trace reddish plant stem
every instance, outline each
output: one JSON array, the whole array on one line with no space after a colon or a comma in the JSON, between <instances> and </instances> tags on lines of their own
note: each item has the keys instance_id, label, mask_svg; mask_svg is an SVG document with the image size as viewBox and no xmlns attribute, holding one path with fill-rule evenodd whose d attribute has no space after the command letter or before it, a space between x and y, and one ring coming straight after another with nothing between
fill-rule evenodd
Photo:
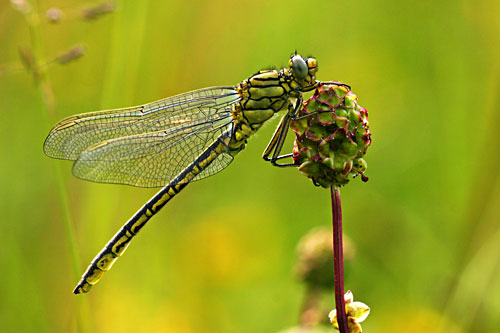
<instances>
[{"instance_id":1,"label":"reddish plant stem","mask_svg":"<svg viewBox=\"0 0 500 333\"><path fill-rule=\"evenodd\" d=\"M343 248L342 225L342 217L341 206L340 191L332 186L331 189L332 211L333 218L332 222L333 226L333 243L334 265L335 302L337 311L337 319L340 333L349 333L347 315L345 310L344 291L344 281L343 258Z\"/></svg>"}]
</instances>

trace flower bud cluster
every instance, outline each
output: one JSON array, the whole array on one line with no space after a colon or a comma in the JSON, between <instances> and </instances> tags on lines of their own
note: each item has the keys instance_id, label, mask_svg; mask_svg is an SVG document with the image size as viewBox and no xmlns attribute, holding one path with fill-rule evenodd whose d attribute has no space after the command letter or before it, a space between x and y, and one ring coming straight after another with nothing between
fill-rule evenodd
<instances>
[{"instance_id":1,"label":"flower bud cluster","mask_svg":"<svg viewBox=\"0 0 500 333\"><path fill-rule=\"evenodd\" d=\"M303 103L303 106L295 120L291 121L290 126L296 135L293 153L294 162L299 165L299 171L313 180L314 184L322 187L339 186L347 184L351 177L361 175L363 181L369 180L364 174L367 167L366 161L362 158L371 142L371 134L369 127L367 110L357 104L357 96L343 85L327 84L319 87L311 98Z\"/></svg>"}]
</instances>

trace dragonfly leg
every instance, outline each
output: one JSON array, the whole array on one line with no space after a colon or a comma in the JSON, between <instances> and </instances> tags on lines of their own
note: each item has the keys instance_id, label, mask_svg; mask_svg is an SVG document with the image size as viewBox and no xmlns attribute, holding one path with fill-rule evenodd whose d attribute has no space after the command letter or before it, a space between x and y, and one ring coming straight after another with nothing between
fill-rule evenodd
<instances>
[{"instance_id":1,"label":"dragonfly leg","mask_svg":"<svg viewBox=\"0 0 500 333\"><path fill-rule=\"evenodd\" d=\"M347 88L349 89L347 90L351 90L351 86L347 84L335 81L315 81L315 83L306 88L302 90L304 92L311 91L318 88L319 86L323 85L327 85L335 84L333 85L343 86Z\"/></svg>"},{"instance_id":2,"label":"dragonfly leg","mask_svg":"<svg viewBox=\"0 0 500 333\"><path fill-rule=\"evenodd\" d=\"M276 129L274 134L267 146L262 156L264 160L269 161L272 159L268 156L272 154L271 153L275 148L279 140L279 138L284 130L284 126L285 128L288 121L289 115L287 114L281 119L280 123Z\"/></svg>"},{"instance_id":3,"label":"dragonfly leg","mask_svg":"<svg viewBox=\"0 0 500 333\"><path fill-rule=\"evenodd\" d=\"M339 86L343 86L347 88L349 89L347 90L351 90L351 86L347 84L335 81L316 81L318 86L321 85L330 84L334 84Z\"/></svg>"},{"instance_id":4,"label":"dragonfly leg","mask_svg":"<svg viewBox=\"0 0 500 333\"><path fill-rule=\"evenodd\" d=\"M328 110L326 111L316 111L300 116L291 118L291 120L300 120L317 114L326 113L330 113L333 111Z\"/></svg>"},{"instance_id":5,"label":"dragonfly leg","mask_svg":"<svg viewBox=\"0 0 500 333\"><path fill-rule=\"evenodd\" d=\"M277 163L278 160L285 158L291 157L293 153L289 153L284 155L279 155L285 141L289 126L290 120L294 118L302 104L302 99L303 98L299 97L292 111L288 113L281 119L280 123L275 132L271 140L265 150L263 154L264 160L271 162L272 165L280 167L295 167L299 165L292 163Z\"/></svg>"},{"instance_id":6,"label":"dragonfly leg","mask_svg":"<svg viewBox=\"0 0 500 333\"><path fill-rule=\"evenodd\" d=\"M278 160L291 157L293 156L293 153L290 153L282 155L276 157L276 160ZM290 164L290 166L298 166L295 164Z\"/></svg>"}]
</instances>

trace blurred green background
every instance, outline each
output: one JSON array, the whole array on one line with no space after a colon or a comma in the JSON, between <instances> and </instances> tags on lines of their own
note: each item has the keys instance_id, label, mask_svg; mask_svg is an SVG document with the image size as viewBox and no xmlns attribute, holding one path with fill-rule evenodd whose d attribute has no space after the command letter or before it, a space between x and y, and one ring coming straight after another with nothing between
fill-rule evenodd
<instances>
[{"instance_id":1,"label":"blurred green background","mask_svg":"<svg viewBox=\"0 0 500 333\"><path fill-rule=\"evenodd\" d=\"M82 19L82 11L96 3L64 0L36 1L23 13L7 0L0 1L0 145L2 160L0 167L1 248L0 253L0 331L9 332L276 332L297 324L305 287L293 277L296 244L312 227L331 225L329 191L316 187L294 169L276 169L260 158L278 120L263 127L229 167L217 176L192 184L157 215L126 253L90 294L75 296L71 292L84 268L115 232L156 190L82 182L71 175L71 162L51 160L43 154L42 143L53 124L64 116L101 109L134 105L202 87L235 84L262 68L286 66L293 50L319 59L318 79L348 82L368 112L374 141L367 155L369 183L356 179L342 189L344 228L357 252L346 268L346 289L352 289L355 299L367 303L373 310L363 326L365 332L500 332L500 131L500 2L494 0L474 1L293 1L117 1L114 12L93 20ZM65 65L49 61L77 44L85 45L85 56ZM42 65L42 79L21 67L19 49ZM45 13L51 7L59 8L64 15L56 25L47 21ZM332 290L329 308L335 308Z\"/></svg>"}]
</instances>

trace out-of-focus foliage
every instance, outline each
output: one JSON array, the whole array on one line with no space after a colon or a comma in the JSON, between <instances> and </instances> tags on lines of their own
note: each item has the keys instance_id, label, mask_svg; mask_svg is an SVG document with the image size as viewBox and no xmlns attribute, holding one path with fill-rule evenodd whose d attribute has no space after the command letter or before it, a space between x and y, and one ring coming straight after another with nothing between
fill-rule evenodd
<instances>
[{"instance_id":1,"label":"out-of-focus foliage","mask_svg":"<svg viewBox=\"0 0 500 333\"><path fill-rule=\"evenodd\" d=\"M304 289L292 273L297 241L311 228L330 224L329 191L315 187L295 169L276 169L260 157L278 121L263 127L230 167L214 177L190 185L154 218L121 259L89 295L75 296L70 292L88 263L114 233L155 191L150 189L88 183L72 178L70 162L49 160L42 152L43 141L52 125L64 116L100 109L128 106L207 86L234 84L263 68L285 66L294 51L319 59L318 79L348 82L369 114L373 143L366 157L369 167L369 183L354 182L342 189L344 230L357 250L355 259L346 266L346 289L350 289L373 310L362 328L367 332L492 332L500 330L500 224L500 135L497 127L500 122L500 3L496 1L315 1L116 1L112 7L95 7L100 4L72 0L36 1L27 6L23 0L0 2L0 153L1 268L0 281L0 320L2 332L273 332L297 325ZM74 240L69 236L67 220L74 229ZM288 150L293 148L293 135L289 135Z\"/></svg>"}]
</instances>

